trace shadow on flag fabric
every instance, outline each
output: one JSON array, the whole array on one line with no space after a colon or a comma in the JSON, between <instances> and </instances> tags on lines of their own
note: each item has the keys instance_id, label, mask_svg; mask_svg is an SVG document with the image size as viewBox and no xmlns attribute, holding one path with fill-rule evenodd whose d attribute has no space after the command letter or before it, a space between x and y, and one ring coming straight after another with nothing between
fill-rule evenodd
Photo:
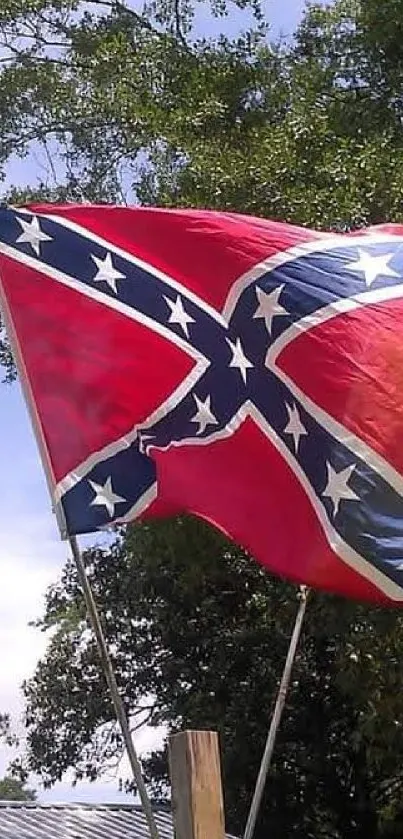
<instances>
[{"instance_id":1,"label":"shadow on flag fabric","mask_svg":"<svg viewBox=\"0 0 403 839\"><path fill-rule=\"evenodd\" d=\"M64 535L87 533L142 516L166 516L188 511L217 525L270 570L292 580L351 597L386 603L403 604L403 228L388 224L351 235L325 234L246 216L204 211L147 209L81 205L0 209L0 265L2 308L39 441L58 520Z\"/></svg>"}]
</instances>

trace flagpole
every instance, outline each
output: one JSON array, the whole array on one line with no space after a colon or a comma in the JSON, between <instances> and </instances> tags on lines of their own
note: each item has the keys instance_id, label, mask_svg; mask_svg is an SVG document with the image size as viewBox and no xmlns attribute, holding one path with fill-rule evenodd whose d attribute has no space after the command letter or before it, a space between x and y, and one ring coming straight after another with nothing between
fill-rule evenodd
<instances>
[{"instance_id":1,"label":"flagpole","mask_svg":"<svg viewBox=\"0 0 403 839\"><path fill-rule=\"evenodd\" d=\"M290 680L306 609L307 600L309 593L309 589L301 585L298 595L300 601L292 635L273 713L262 760L248 817L243 839L253 839L254 832L268 773L270 767L278 731L289 687Z\"/></svg>"},{"instance_id":2,"label":"flagpole","mask_svg":"<svg viewBox=\"0 0 403 839\"><path fill-rule=\"evenodd\" d=\"M69 536L69 542L84 595L88 614L95 636L103 670L112 698L117 720L120 726L128 757L147 822L151 839L160 839L154 815L143 777L139 760L133 741L128 720L118 686L110 655L102 627L98 610L87 575L81 551L76 536Z\"/></svg>"}]
</instances>

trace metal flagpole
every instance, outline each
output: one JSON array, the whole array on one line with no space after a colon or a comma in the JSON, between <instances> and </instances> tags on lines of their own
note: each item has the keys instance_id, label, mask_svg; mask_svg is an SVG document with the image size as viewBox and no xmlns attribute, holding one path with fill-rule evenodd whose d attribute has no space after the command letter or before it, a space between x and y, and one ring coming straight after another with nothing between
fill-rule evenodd
<instances>
[{"instance_id":1,"label":"metal flagpole","mask_svg":"<svg viewBox=\"0 0 403 839\"><path fill-rule=\"evenodd\" d=\"M309 591L304 585L299 588L299 606L283 672L278 692L274 711L271 722L252 801L244 834L243 839L252 839L254 833L268 772L270 767L277 734L281 719L288 690L293 666L303 623Z\"/></svg>"},{"instance_id":2,"label":"metal flagpole","mask_svg":"<svg viewBox=\"0 0 403 839\"><path fill-rule=\"evenodd\" d=\"M151 839L159 839L159 834L141 770L139 761L132 737L127 717L117 683L115 674L103 631L98 610L94 598L87 575L81 551L75 536L69 536L69 541L83 591L90 621L94 632L103 669L110 691L117 719L120 726L132 771L147 821Z\"/></svg>"}]
</instances>

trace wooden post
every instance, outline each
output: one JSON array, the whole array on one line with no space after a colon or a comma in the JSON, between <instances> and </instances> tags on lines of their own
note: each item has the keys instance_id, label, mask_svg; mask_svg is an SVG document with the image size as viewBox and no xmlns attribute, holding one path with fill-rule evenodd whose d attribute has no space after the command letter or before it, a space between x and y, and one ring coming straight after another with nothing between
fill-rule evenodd
<instances>
[{"instance_id":1,"label":"wooden post","mask_svg":"<svg viewBox=\"0 0 403 839\"><path fill-rule=\"evenodd\" d=\"M218 738L217 733L210 731L186 731L169 737L169 748L170 770L172 789L172 804L175 829L175 839L225 839L224 811Z\"/></svg>"}]
</instances>

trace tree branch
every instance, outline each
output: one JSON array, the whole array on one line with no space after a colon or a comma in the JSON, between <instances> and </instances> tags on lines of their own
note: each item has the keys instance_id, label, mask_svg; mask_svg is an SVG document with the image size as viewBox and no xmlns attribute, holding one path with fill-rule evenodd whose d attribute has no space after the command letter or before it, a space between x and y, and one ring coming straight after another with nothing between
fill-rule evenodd
<instances>
[{"instance_id":1,"label":"tree branch","mask_svg":"<svg viewBox=\"0 0 403 839\"><path fill-rule=\"evenodd\" d=\"M182 45L186 50L190 50L188 45L185 37L182 31L181 25L180 6L180 0L174 0L175 29L176 36Z\"/></svg>"}]
</instances>

